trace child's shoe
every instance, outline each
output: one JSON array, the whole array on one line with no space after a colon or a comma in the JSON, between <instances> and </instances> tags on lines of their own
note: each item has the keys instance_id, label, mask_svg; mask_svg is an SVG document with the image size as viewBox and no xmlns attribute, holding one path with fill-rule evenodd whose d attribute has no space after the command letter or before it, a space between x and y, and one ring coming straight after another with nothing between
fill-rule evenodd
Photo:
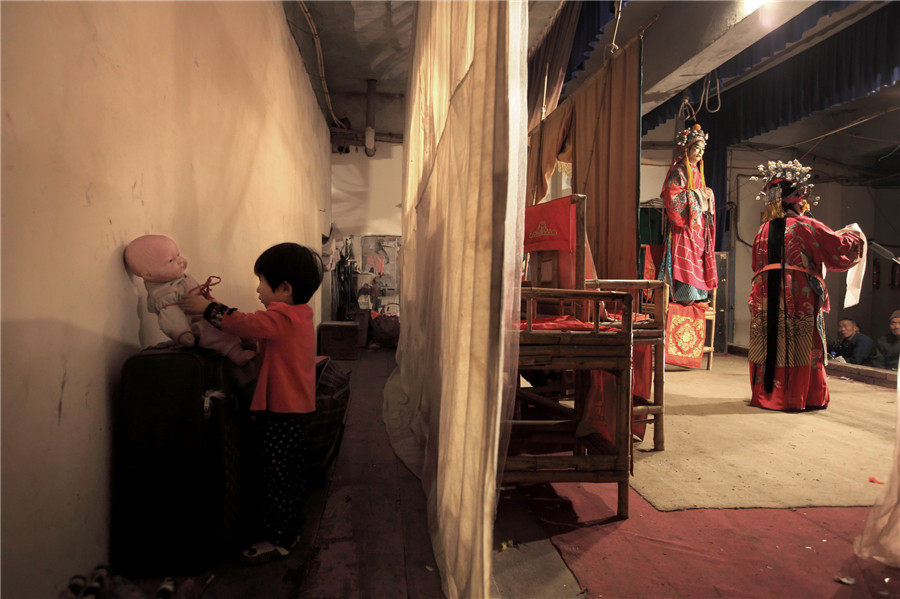
<instances>
[{"instance_id":1,"label":"child's shoe","mask_svg":"<svg viewBox=\"0 0 900 599\"><path fill-rule=\"evenodd\" d=\"M84 588L82 592L79 596L80 598L105 599L109 592L110 578L110 571L108 567L104 565L98 565L90 574L88 583Z\"/></svg>"},{"instance_id":2,"label":"child's shoe","mask_svg":"<svg viewBox=\"0 0 900 599\"><path fill-rule=\"evenodd\" d=\"M58 599L77 599L84 589L87 584L87 580L84 576L79 574L71 577L66 588L59 594Z\"/></svg>"},{"instance_id":3,"label":"child's shoe","mask_svg":"<svg viewBox=\"0 0 900 599\"><path fill-rule=\"evenodd\" d=\"M176 585L175 580L170 577L166 577L158 588L153 599L172 599L175 593Z\"/></svg>"},{"instance_id":4,"label":"child's shoe","mask_svg":"<svg viewBox=\"0 0 900 599\"><path fill-rule=\"evenodd\" d=\"M299 535L289 547L284 547L276 545L268 541L264 541L254 544L248 549L243 551L239 558L240 562L247 565L257 565L266 563L287 557L299 541Z\"/></svg>"},{"instance_id":5,"label":"child's shoe","mask_svg":"<svg viewBox=\"0 0 900 599\"><path fill-rule=\"evenodd\" d=\"M147 599L145 593L133 583L129 580L119 575L111 577L111 596L117 599Z\"/></svg>"}]
</instances>

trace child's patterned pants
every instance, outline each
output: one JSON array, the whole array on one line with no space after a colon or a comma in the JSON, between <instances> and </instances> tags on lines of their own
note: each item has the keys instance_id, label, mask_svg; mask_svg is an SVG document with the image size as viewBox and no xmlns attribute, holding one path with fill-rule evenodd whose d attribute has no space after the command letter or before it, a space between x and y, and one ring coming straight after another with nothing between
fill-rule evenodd
<instances>
[{"instance_id":1,"label":"child's patterned pants","mask_svg":"<svg viewBox=\"0 0 900 599\"><path fill-rule=\"evenodd\" d=\"M302 531L305 521L304 507L307 499L307 491L305 475L305 440L311 414L288 414L265 412L259 414L256 420L259 428L262 502L262 522L267 540L278 546L290 548Z\"/></svg>"}]
</instances>

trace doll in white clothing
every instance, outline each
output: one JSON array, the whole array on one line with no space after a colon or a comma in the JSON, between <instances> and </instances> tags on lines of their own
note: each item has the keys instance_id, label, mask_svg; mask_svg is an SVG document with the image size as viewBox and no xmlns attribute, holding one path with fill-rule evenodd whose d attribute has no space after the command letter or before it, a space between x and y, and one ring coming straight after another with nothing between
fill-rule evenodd
<instances>
[{"instance_id":1,"label":"doll in white clothing","mask_svg":"<svg viewBox=\"0 0 900 599\"><path fill-rule=\"evenodd\" d=\"M240 337L220 331L199 317L188 317L177 303L185 294L200 293L201 287L194 278L186 274L187 260L180 255L177 245L172 239L162 235L144 235L133 240L125 249L124 257L126 265L130 272L144 280L148 296L148 311L157 314L161 330L179 345L190 347L196 345L217 351L239 366L243 366L256 356L256 352L243 348Z\"/></svg>"}]
</instances>

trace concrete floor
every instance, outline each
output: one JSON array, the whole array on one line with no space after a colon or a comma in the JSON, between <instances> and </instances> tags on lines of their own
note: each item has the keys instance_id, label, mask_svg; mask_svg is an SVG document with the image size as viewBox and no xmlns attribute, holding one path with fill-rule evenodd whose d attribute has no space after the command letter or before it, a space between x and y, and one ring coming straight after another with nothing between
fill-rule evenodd
<instances>
[{"instance_id":1,"label":"concrete floor","mask_svg":"<svg viewBox=\"0 0 900 599\"><path fill-rule=\"evenodd\" d=\"M394 455L381 422L382 389L395 364L393 350L382 349L375 351L362 350L359 360L342 360L335 363L351 375L351 398L345 419L345 429L339 452L320 487L312 489L307 507L307 526L296 550L286 559L256 566L243 566L230 556L207 571L188 577L175 577L176 595L179 599L281 599L357 597L443 597L427 530L424 493L419 482ZM156 596L163 577L131 580L148 599Z\"/></svg>"},{"instance_id":2,"label":"concrete floor","mask_svg":"<svg viewBox=\"0 0 900 599\"><path fill-rule=\"evenodd\" d=\"M208 570L189 577L174 577L178 599L281 599L377 597L436 599L444 596L427 529L425 497L419 480L400 462L391 448L381 419L382 389L395 364L393 350L361 351L360 359L335 361L340 367L351 375L351 399L345 421L346 427L338 455L329 470L323 486L312 490L307 509L308 525L297 548L287 559L257 566L243 566L230 556ZM531 516L515 486L501 492L495 534L493 596L513 598L534 597L579 597L578 584L536 519ZM129 580L146 599L155 597L163 577Z\"/></svg>"},{"instance_id":3,"label":"concrete floor","mask_svg":"<svg viewBox=\"0 0 900 599\"><path fill-rule=\"evenodd\" d=\"M241 566L232 557L195 576L176 578L181 599L198 597L227 599L248 598L329 598L358 597L437 598L444 597L427 530L425 499L420 483L392 452L381 418L382 388L395 366L394 351L384 350L362 351L358 360L336 362L351 375L352 394L341 448L321 488L314 489L308 507L308 525L298 549L287 559L256 567ZM583 591L516 487L502 488L494 533L492 596L507 598L574 598L583 596ZM687 393L702 381L703 385L728 385L728 393L749 392L743 369L728 366L726 359L711 371L678 369L667 373L668 393ZM873 390L867 385L836 380L833 391L867 393ZM133 580L146 597L153 598L162 578Z\"/></svg>"}]
</instances>

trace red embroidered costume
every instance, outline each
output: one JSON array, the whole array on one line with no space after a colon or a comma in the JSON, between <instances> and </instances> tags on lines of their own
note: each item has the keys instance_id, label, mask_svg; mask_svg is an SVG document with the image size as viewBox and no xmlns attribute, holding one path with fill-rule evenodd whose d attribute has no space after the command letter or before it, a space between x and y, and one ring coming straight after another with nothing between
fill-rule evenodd
<instances>
[{"instance_id":1,"label":"red embroidered costume","mask_svg":"<svg viewBox=\"0 0 900 599\"><path fill-rule=\"evenodd\" d=\"M662 267L662 279L668 279L672 288L672 300L686 304L707 299L709 291L717 287L718 280L715 258L715 202L712 190L706 187L702 159L708 137L696 123L692 128L683 130L676 136L677 156L669 170L660 195L666 210L667 220L666 253Z\"/></svg>"},{"instance_id":2,"label":"red embroidered costume","mask_svg":"<svg viewBox=\"0 0 900 599\"><path fill-rule=\"evenodd\" d=\"M829 301L823 278L825 268L838 271L848 270L861 259L864 245L863 237L852 231L834 231L813 218L801 215L809 209L805 199L810 186L803 186L809 169L795 161L786 165L770 163L767 189L775 189L777 197L767 206L765 219L754 240L752 254L753 279L749 299L751 318L749 356L753 406L779 410L797 410L826 407L830 400L824 366L825 340L823 312L829 311Z\"/></svg>"},{"instance_id":3,"label":"red embroidered costume","mask_svg":"<svg viewBox=\"0 0 900 599\"><path fill-rule=\"evenodd\" d=\"M693 165L689 165L693 185L688 186L687 171L684 163L678 162L671 167L661 194L671 226L671 247L672 275L673 279L700 289L711 290L717 286L718 279L714 252L715 234L715 212L714 201L709 202L709 211L703 212L698 197L703 186L699 168Z\"/></svg>"}]
</instances>

